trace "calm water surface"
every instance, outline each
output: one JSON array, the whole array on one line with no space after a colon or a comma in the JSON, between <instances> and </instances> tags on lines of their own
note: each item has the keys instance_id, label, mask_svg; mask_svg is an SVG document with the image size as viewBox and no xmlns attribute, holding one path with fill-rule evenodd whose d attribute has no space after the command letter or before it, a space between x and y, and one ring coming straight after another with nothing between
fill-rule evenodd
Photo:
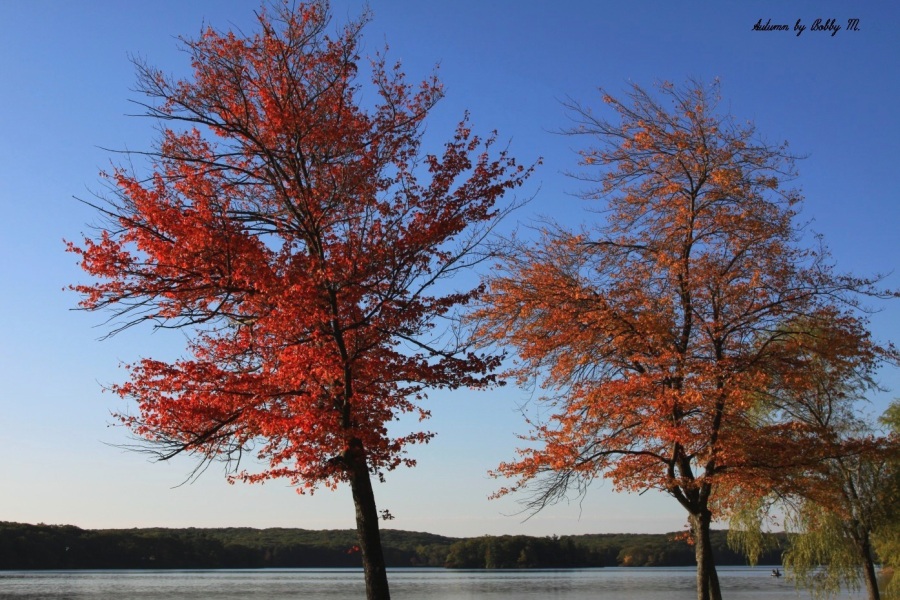
<instances>
[{"instance_id":1,"label":"calm water surface","mask_svg":"<svg viewBox=\"0 0 900 600\"><path fill-rule=\"evenodd\" d=\"M0 600L122 600L163 600L282 599L327 600L365 598L362 571L334 569L326 570L278 569L269 570L173 571L0 571ZM389 572L393 599L398 600L528 599L603 600L691 600L695 599L695 570L691 568L607 568L603 569L519 571L467 571L432 569L396 569ZM808 594L798 594L790 582L770 577L770 568L726 568L718 570L725 600L764 600L809 598ZM847 593L839 599L854 598Z\"/></svg>"}]
</instances>

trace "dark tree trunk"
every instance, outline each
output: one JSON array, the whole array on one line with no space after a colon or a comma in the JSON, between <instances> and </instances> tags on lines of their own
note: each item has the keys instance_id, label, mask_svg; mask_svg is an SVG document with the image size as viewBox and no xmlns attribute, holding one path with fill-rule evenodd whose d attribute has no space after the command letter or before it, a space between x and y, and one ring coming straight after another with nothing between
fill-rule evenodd
<instances>
[{"instance_id":1,"label":"dark tree trunk","mask_svg":"<svg viewBox=\"0 0 900 600\"><path fill-rule=\"evenodd\" d=\"M869 600L880 600L880 592L878 588L878 581L874 565L872 561L868 561L865 565L864 570L864 577Z\"/></svg>"},{"instance_id":2,"label":"dark tree trunk","mask_svg":"<svg viewBox=\"0 0 900 600\"><path fill-rule=\"evenodd\" d=\"M693 534L697 567L697 600L722 600L721 592L711 547L710 534L711 515L708 511L704 511L698 515L691 514L690 518Z\"/></svg>"},{"instance_id":3,"label":"dark tree trunk","mask_svg":"<svg viewBox=\"0 0 900 600\"><path fill-rule=\"evenodd\" d=\"M865 534L860 550L863 560L863 576L865 583L868 596L868 600L880 600L880 594L873 556L870 542L868 538L868 534Z\"/></svg>"},{"instance_id":4,"label":"dark tree trunk","mask_svg":"<svg viewBox=\"0 0 900 600\"><path fill-rule=\"evenodd\" d=\"M353 445L348 453L350 483L356 514L357 534L363 562L367 600L389 600L390 596L383 550L381 542L378 515L368 466L362 444L358 442Z\"/></svg>"}]
</instances>

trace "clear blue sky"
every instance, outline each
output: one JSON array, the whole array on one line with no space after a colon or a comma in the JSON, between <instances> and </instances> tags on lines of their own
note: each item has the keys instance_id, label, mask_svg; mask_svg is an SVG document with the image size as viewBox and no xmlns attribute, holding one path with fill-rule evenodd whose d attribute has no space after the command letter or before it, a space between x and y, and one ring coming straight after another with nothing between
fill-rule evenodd
<instances>
[{"instance_id":1,"label":"clear blue sky","mask_svg":"<svg viewBox=\"0 0 900 600\"><path fill-rule=\"evenodd\" d=\"M178 337L135 330L101 343L103 315L71 312L78 298L63 287L82 278L73 256L64 253L63 238L76 239L94 216L72 197L88 197L112 156L100 148L145 149L153 137L152 122L125 116L136 111L130 55L140 55L168 72L185 73L186 61L174 38L196 35L204 22L219 28L253 29L254 0L153 1L0 1L0 430L0 520L75 524L83 527L222 526L352 528L353 507L347 490L301 498L283 484L228 486L215 465L194 484L176 487L193 467L189 460L162 465L114 447L127 441L126 431L110 425L109 411L123 408L118 397L101 393L101 383L122 380L118 364L142 356L173 356L181 346ZM545 157L527 192L538 196L514 217L523 224L547 214L569 223L595 217L576 196L580 185L561 174L574 166L579 140L552 134L567 123L559 101L568 97L599 107L598 86L619 93L629 81L648 85L659 79L721 78L725 110L755 123L768 140L788 140L796 153L807 154L798 183L807 197L803 217L828 240L840 268L865 275L897 268L899 207L896 179L900 154L900 34L900 4L892 2L646 2L466 0L436 2L372 0L374 20L365 33L367 53L388 44L411 78L424 77L438 62L447 93L428 129L439 140L467 108L478 131L497 129L522 161ZM434 395L429 403L436 440L414 451L419 467L393 473L376 490L379 505L396 515L388 527L455 535L670 531L682 529L686 518L672 499L651 493L641 496L613 494L608 484L595 486L584 501L556 506L524 523L514 499L490 502L486 498L498 485L485 472L511 455L524 425L517 408L528 396L513 386L490 392ZM833 18L844 27L848 18L860 18L860 32L752 32L759 18L787 24ZM871 319L878 338L900 340L900 307L894 303ZM361 1L341 0L332 4L336 23L361 12ZM884 373L883 381L895 390L875 399L871 411L879 413L900 386L896 373ZM900 275L892 275L887 283L900 288Z\"/></svg>"}]
</instances>

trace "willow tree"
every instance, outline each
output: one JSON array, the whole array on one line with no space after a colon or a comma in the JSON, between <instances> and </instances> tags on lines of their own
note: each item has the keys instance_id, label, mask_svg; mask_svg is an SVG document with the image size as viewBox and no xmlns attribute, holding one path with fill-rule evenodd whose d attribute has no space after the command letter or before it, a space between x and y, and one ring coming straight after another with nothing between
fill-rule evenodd
<instances>
[{"instance_id":1,"label":"willow tree","mask_svg":"<svg viewBox=\"0 0 900 600\"><path fill-rule=\"evenodd\" d=\"M887 487L884 496L887 508L884 522L874 534L873 541L875 549L881 561L885 581L884 598L900 598L900 529L900 449L896 449L890 457ZM900 400L895 399L878 421L887 428L897 444L896 448L900 448Z\"/></svg>"},{"instance_id":2,"label":"willow tree","mask_svg":"<svg viewBox=\"0 0 900 600\"><path fill-rule=\"evenodd\" d=\"M790 332L778 342L786 362L773 373L769 389L757 396L756 417L760 426L775 426L810 432L804 453L816 461L799 461L767 476L768 484L761 498L748 493L739 500L741 508L733 513L729 535L735 546L746 551L754 563L763 523L776 512L789 534L783 560L788 574L798 587L809 589L814 595L825 597L838 593L842 586L858 589L863 582L869 600L879 600L880 594L876 573L875 535L889 523L894 494L892 457L898 450L896 437L878 433L863 415L868 396L880 390L875 378L877 369L885 358L896 362L896 354L890 346L879 349L871 344L858 322L835 320L812 327L799 318L785 327Z\"/></svg>"},{"instance_id":3,"label":"willow tree","mask_svg":"<svg viewBox=\"0 0 900 600\"><path fill-rule=\"evenodd\" d=\"M197 40L183 40L194 71L187 79L174 79L145 63L137 63L138 89L145 94L146 115L161 123L161 137L149 157L149 173L119 168L108 174L112 193L92 204L106 219L97 234L69 247L95 281L73 287L83 295L82 308L111 310L123 328L146 323L185 332L187 357L173 361L144 359L128 367L129 380L112 388L138 405L136 413L121 416L124 424L151 444L163 460L185 452L202 460L229 460L233 479L254 482L283 477L301 491L350 484L369 598L389 598L372 478L403 465L413 465L406 447L430 440L429 431L393 432L389 423L406 413L429 416L418 402L427 389L485 385L497 359L469 351L458 337L435 331L479 291L435 285L482 258L474 251L506 209L497 203L505 193L521 184L528 173L490 138L477 137L464 117L439 153L424 152L420 141L427 117L443 91L434 77L412 85L380 56L361 68L358 50L365 17L329 34L329 7L325 1L300 4L285 2L261 10L255 34L206 30ZM249 470L237 461L249 451L262 465ZM363 86L360 73L371 73L371 86Z\"/></svg>"},{"instance_id":4,"label":"willow tree","mask_svg":"<svg viewBox=\"0 0 900 600\"><path fill-rule=\"evenodd\" d=\"M744 506L733 514L729 532L729 542L735 549L747 552L753 564L768 538L762 533L763 525L774 520L780 521L788 534L782 560L788 576L798 588L809 590L815 598L834 597L844 587L856 590L863 586L868 600L884 598L876 570L879 558L889 567L895 562L897 509L896 466L888 457L896 451L896 439L867 437L843 440L832 447L833 456L811 449L821 457L819 465L809 465L782 481L774 480L768 494L762 498L750 498Z\"/></svg>"},{"instance_id":5,"label":"willow tree","mask_svg":"<svg viewBox=\"0 0 900 600\"><path fill-rule=\"evenodd\" d=\"M859 405L870 392L877 390L874 379L876 365L874 357L847 343L864 338L833 331L813 330L786 342L800 346L800 351L790 353L806 363L811 375L799 380L778 379L765 404L773 419L812 429L817 433L810 451L822 457L813 467L783 473L772 481L772 490L786 501L786 529L794 531L784 557L785 567L799 585L821 595L837 593L843 584L856 588L862 580L869 600L880 600L872 535L886 524L890 506L890 455L896 443L889 437L879 436L860 414ZM828 346L828 352L816 347Z\"/></svg>"},{"instance_id":6,"label":"willow tree","mask_svg":"<svg viewBox=\"0 0 900 600\"><path fill-rule=\"evenodd\" d=\"M527 487L531 509L539 509L574 489L583 492L595 477L606 477L621 491L662 490L686 509L696 550L698 599L717 600L722 597L708 537L712 520L726 516L738 495L767 486L766 477L799 460L815 460L802 450L814 434L809 429L764 425L752 417L756 399L779 377L805 378L802 360L787 374L790 345L777 343L793 333L783 325L802 316L809 324L847 323L847 335L866 336L865 322L858 316L857 293L876 293L874 281L836 274L823 247L804 247L795 219L802 196L787 185L795 175L795 161L784 145L773 146L759 139L751 125L740 124L718 110L718 86L692 82L681 87L663 83L653 92L634 85L624 99L603 93L612 121L579 104L569 105L576 125L567 133L593 142L580 151L580 179L591 185L584 197L600 203L598 220L574 231L557 225L544 226L536 240L509 239L501 265L488 277L485 301L473 315L479 341L515 350L518 361L509 372L523 383L540 382L549 417L535 422L518 459L500 465L497 474L517 480L501 494ZM854 346L877 355L884 350L862 338Z\"/></svg>"}]
</instances>

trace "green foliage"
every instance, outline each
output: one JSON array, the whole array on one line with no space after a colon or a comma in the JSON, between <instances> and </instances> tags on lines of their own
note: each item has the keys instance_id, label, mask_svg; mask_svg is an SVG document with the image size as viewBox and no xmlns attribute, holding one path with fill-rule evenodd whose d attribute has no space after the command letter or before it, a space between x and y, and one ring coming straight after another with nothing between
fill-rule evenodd
<instances>
[{"instance_id":1,"label":"green foliage","mask_svg":"<svg viewBox=\"0 0 900 600\"><path fill-rule=\"evenodd\" d=\"M695 564L695 551L691 545L674 534L589 534L589 535L537 538L522 536L483 537L461 540L451 545L445 565L450 568L541 568L627 566L691 566ZM747 564L742 555L728 548L726 531L712 531L711 536L712 549L717 564L730 565ZM780 564L780 552L768 550L760 554L760 562L767 564ZM780 544L775 542L770 545L776 549Z\"/></svg>"},{"instance_id":2,"label":"green foliage","mask_svg":"<svg viewBox=\"0 0 900 600\"><path fill-rule=\"evenodd\" d=\"M35 525L0 522L0 569L235 568L360 567L361 557L357 549L356 532L352 530L314 531L278 528L166 529L84 530L73 526ZM443 566L446 550L455 539L431 534L385 530L383 535L387 565L394 567L425 566ZM418 547L429 549L425 555L418 554Z\"/></svg>"},{"instance_id":3,"label":"green foliage","mask_svg":"<svg viewBox=\"0 0 900 600\"><path fill-rule=\"evenodd\" d=\"M874 547L882 563L883 568L884 598L889 599L900 599L900 567L900 456L895 456L890 463L890 471L889 481L885 495L886 512L884 524L875 531L873 537ZM894 436L900 436L900 399L895 399L879 420L884 426L888 427Z\"/></svg>"},{"instance_id":4,"label":"green foliage","mask_svg":"<svg viewBox=\"0 0 900 600\"><path fill-rule=\"evenodd\" d=\"M896 575L900 570L900 522L895 520L879 530L874 537L875 548L882 562L882 571L883 599L900 599L900 575Z\"/></svg>"},{"instance_id":5,"label":"green foliage","mask_svg":"<svg viewBox=\"0 0 900 600\"><path fill-rule=\"evenodd\" d=\"M862 575L871 558L870 543L883 567L879 583L882 599L900 599L900 578L892 577L900 566L900 459L896 443L900 428L900 401L894 400L879 421L891 431L889 440L892 453L868 460L849 460L837 463L842 467L843 497L846 503L845 514L826 509L811 501L804 501L793 515L791 526L799 534L791 536L791 546L785 557L785 566L799 587L806 587L817 597L828 597L836 594L842 584L854 589L861 587Z\"/></svg>"},{"instance_id":6,"label":"green foliage","mask_svg":"<svg viewBox=\"0 0 900 600\"><path fill-rule=\"evenodd\" d=\"M447 555L445 564L448 568L487 569L559 568L571 568L603 566L589 550L576 544L572 538L516 536L485 536L458 541L451 546Z\"/></svg>"},{"instance_id":7,"label":"green foliage","mask_svg":"<svg viewBox=\"0 0 900 600\"><path fill-rule=\"evenodd\" d=\"M0 522L0 569L295 568L360 567L362 558L356 548L356 532L352 530L255 529L251 528L86 530L72 526L36 525ZM391 567L438 567L478 569L579 568L614 566L689 566L695 564L694 548L674 534L596 534L558 537L490 536L462 539L417 532L383 530L386 563ZM745 564L743 557L727 547L725 531L713 531L710 539L718 564ZM761 556L763 564L780 564L779 554L770 552Z\"/></svg>"},{"instance_id":8,"label":"green foliage","mask_svg":"<svg viewBox=\"0 0 900 600\"><path fill-rule=\"evenodd\" d=\"M900 399L896 399L890 403L890 404L883 415L878 419L881 423L889 428L896 435L900 435Z\"/></svg>"},{"instance_id":9,"label":"green foliage","mask_svg":"<svg viewBox=\"0 0 900 600\"><path fill-rule=\"evenodd\" d=\"M804 503L791 518L793 530L801 532L789 535L790 544L782 559L788 575L798 588L808 589L815 598L831 598L840 592L842 584L853 590L859 590L861 582L861 560L858 550L846 533L844 520L833 512L825 511L813 503Z\"/></svg>"},{"instance_id":10,"label":"green foliage","mask_svg":"<svg viewBox=\"0 0 900 600\"><path fill-rule=\"evenodd\" d=\"M767 512L766 507L761 504L749 504L738 509L731 515L727 537L727 543L730 548L746 557L750 565L756 566L762 556L770 556L774 553L780 553L781 544L779 539L776 535L766 532L763 527Z\"/></svg>"}]
</instances>

